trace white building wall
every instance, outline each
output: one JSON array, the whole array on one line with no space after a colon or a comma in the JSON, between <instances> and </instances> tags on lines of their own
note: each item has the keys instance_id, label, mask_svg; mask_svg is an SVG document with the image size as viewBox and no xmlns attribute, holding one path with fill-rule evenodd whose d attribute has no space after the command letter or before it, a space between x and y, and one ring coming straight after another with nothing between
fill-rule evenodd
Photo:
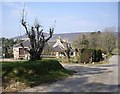
<instances>
[{"instance_id":1,"label":"white building wall","mask_svg":"<svg viewBox=\"0 0 120 94\"><path fill-rule=\"evenodd\" d=\"M76 52L73 52L73 56L76 56Z\"/></svg>"},{"instance_id":2,"label":"white building wall","mask_svg":"<svg viewBox=\"0 0 120 94\"><path fill-rule=\"evenodd\" d=\"M56 52L56 56L58 59L59 55L59 52Z\"/></svg>"},{"instance_id":3,"label":"white building wall","mask_svg":"<svg viewBox=\"0 0 120 94\"><path fill-rule=\"evenodd\" d=\"M23 48L21 47L14 47L13 50L14 59L16 60L19 59L19 48ZM30 59L30 56L28 52L26 55L25 53L25 57L22 59L28 60L26 59ZM24 47L27 48L28 50L28 47Z\"/></svg>"},{"instance_id":4,"label":"white building wall","mask_svg":"<svg viewBox=\"0 0 120 94\"><path fill-rule=\"evenodd\" d=\"M19 49L20 48L17 47L13 48L13 51L14 59L18 59L19 57Z\"/></svg>"}]
</instances>

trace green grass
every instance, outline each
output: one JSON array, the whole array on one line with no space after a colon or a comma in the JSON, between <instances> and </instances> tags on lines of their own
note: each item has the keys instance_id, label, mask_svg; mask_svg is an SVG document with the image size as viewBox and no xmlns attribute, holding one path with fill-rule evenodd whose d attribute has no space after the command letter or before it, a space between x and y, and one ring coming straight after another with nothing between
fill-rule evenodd
<instances>
[{"instance_id":1,"label":"green grass","mask_svg":"<svg viewBox=\"0 0 120 94\"><path fill-rule=\"evenodd\" d=\"M57 59L59 60L59 61L63 63L78 63L78 58L76 57L72 57L70 58L70 62L68 62L68 58L66 57L62 57Z\"/></svg>"},{"instance_id":2,"label":"green grass","mask_svg":"<svg viewBox=\"0 0 120 94\"><path fill-rule=\"evenodd\" d=\"M67 77L67 76L72 74L74 72L65 69L59 62L58 60L51 60L47 59L49 60L33 61L25 61L19 62L21 61L17 62L3 62L2 65L2 71L3 85L4 87L4 82L9 82L11 79L16 81L17 83L17 81L25 83L26 85L31 87L34 86L39 85L45 83L50 83L55 81L59 79L61 79Z\"/></svg>"}]
</instances>

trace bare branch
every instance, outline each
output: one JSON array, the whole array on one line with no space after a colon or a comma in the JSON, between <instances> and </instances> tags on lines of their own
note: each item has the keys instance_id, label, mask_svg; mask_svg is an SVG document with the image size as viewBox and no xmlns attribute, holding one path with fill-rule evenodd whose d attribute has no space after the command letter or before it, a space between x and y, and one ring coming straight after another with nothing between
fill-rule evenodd
<instances>
[{"instance_id":1,"label":"bare branch","mask_svg":"<svg viewBox=\"0 0 120 94\"><path fill-rule=\"evenodd\" d=\"M50 36L44 41L46 42L52 37L54 30L54 28L50 28L49 31Z\"/></svg>"},{"instance_id":2,"label":"bare branch","mask_svg":"<svg viewBox=\"0 0 120 94\"><path fill-rule=\"evenodd\" d=\"M24 7L22 11L22 12L21 16L22 15L21 23L23 27L24 27L26 32L29 38L30 36L30 32L29 34L28 28L26 22L27 24L25 16L25 5L24 3Z\"/></svg>"},{"instance_id":3,"label":"bare branch","mask_svg":"<svg viewBox=\"0 0 120 94\"><path fill-rule=\"evenodd\" d=\"M41 33L42 35L43 29L41 29L38 34L40 37Z\"/></svg>"},{"instance_id":4,"label":"bare branch","mask_svg":"<svg viewBox=\"0 0 120 94\"><path fill-rule=\"evenodd\" d=\"M20 43L20 45L25 51L29 53L29 50L24 48L23 43Z\"/></svg>"}]
</instances>

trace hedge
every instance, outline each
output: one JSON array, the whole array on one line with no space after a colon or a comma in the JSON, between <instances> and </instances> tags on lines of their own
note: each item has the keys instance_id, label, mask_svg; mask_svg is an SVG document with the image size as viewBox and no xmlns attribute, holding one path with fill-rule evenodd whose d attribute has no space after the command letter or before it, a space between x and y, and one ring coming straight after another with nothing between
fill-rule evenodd
<instances>
[{"instance_id":1,"label":"hedge","mask_svg":"<svg viewBox=\"0 0 120 94\"><path fill-rule=\"evenodd\" d=\"M81 52L80 59L81 63L87 62L85 63L94 62L98 62L102 60L102 53L100 49L96 50L97 49L89 49L85 48L87 49L82 49Z\"/></svg>"}]
</instances>

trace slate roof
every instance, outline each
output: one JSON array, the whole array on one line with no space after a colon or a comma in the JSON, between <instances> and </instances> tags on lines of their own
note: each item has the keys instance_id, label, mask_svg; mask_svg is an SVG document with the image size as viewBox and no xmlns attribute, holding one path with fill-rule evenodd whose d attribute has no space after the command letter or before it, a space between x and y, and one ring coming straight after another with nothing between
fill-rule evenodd
<instances>
[{"instance_id":1,"label":"slate roof","mask_svg":"<svg viewBox=\"0 0 120 94\"><path fill-rule=\"evenodd\" d=\"M30 43L29 40L26 40L22 42L23 46L26 47L30 47ZM15 45L13 46L15 47L21 47L20 43Z\"/></svg>"},{"instance_id":2,"label":"slate roof","mask_svg":"<svg viewBox=\"0 0 120 94\"><path fill-rule=\"evenodd\" d=\"M52 46L57 42L48 42L48 44L50 47L54 47Z\"/></svg>"},{"instance_id":3,"label":"slate roof","mask_svg":"<svg viewBox=\"0 0 120 94\"><path fill-rule=\"evenodd\" d=\"M48 49L48 47L54 47L52 46L56 43L54 42L49 42L48 44L47 42L44 48L44 49ZM23 46L26 47L30 47L30 41L28 40L26 40L22 42ZM21 47L20 43L15 45L13 46L15 47Z\"/></svg>"},{"instance_id":4,"label":"slate roof","mask_svg":"<svg viewBox=\"0 0 120 94\"><path fill-rule=\"evenodd\" d=\"M45 50L51 49L53 51L58 52L56 51L62 52L66 50L58 45L55 47L52 46L57 42L49 42L45 44L44 49ZM24 47L30 47L30 41L28 40L26 40L22 42ZM15 47L21 47L20 43L15 45L13 46ZM74 49L71 49L71 51L74 51Z\"/></svg>"},{"instance_id":5,"label":"slate roof","mask_svg":"<svg viewBox=\"0 0 120 94\"><path fill-rule=\"evenodd\" d=\"M58 46L54 47L52 50L57 52L58 51L64 51L64 49L62 47Z\"/></svg>"},{"instance_id":6,"label":"slate roof","mask_svg":"<svg viewBox=\"0 0 120 94\"><path fill-rule=\"evenodd\" d=\"M57 46L53 48L53 45L57 42L48 42L50 43L46 43L44 47L44 50L48 50L50 47L51 50L56 52L59 51L61 52L65 50L66 49L61 48L63 47ZM30 47L30 41L28 40L26 40L22 42L24 47ZM15 47L21 47L21 45L20 44L16 44L16 45L13 46Z\"/></svg>"}]
</instances>

